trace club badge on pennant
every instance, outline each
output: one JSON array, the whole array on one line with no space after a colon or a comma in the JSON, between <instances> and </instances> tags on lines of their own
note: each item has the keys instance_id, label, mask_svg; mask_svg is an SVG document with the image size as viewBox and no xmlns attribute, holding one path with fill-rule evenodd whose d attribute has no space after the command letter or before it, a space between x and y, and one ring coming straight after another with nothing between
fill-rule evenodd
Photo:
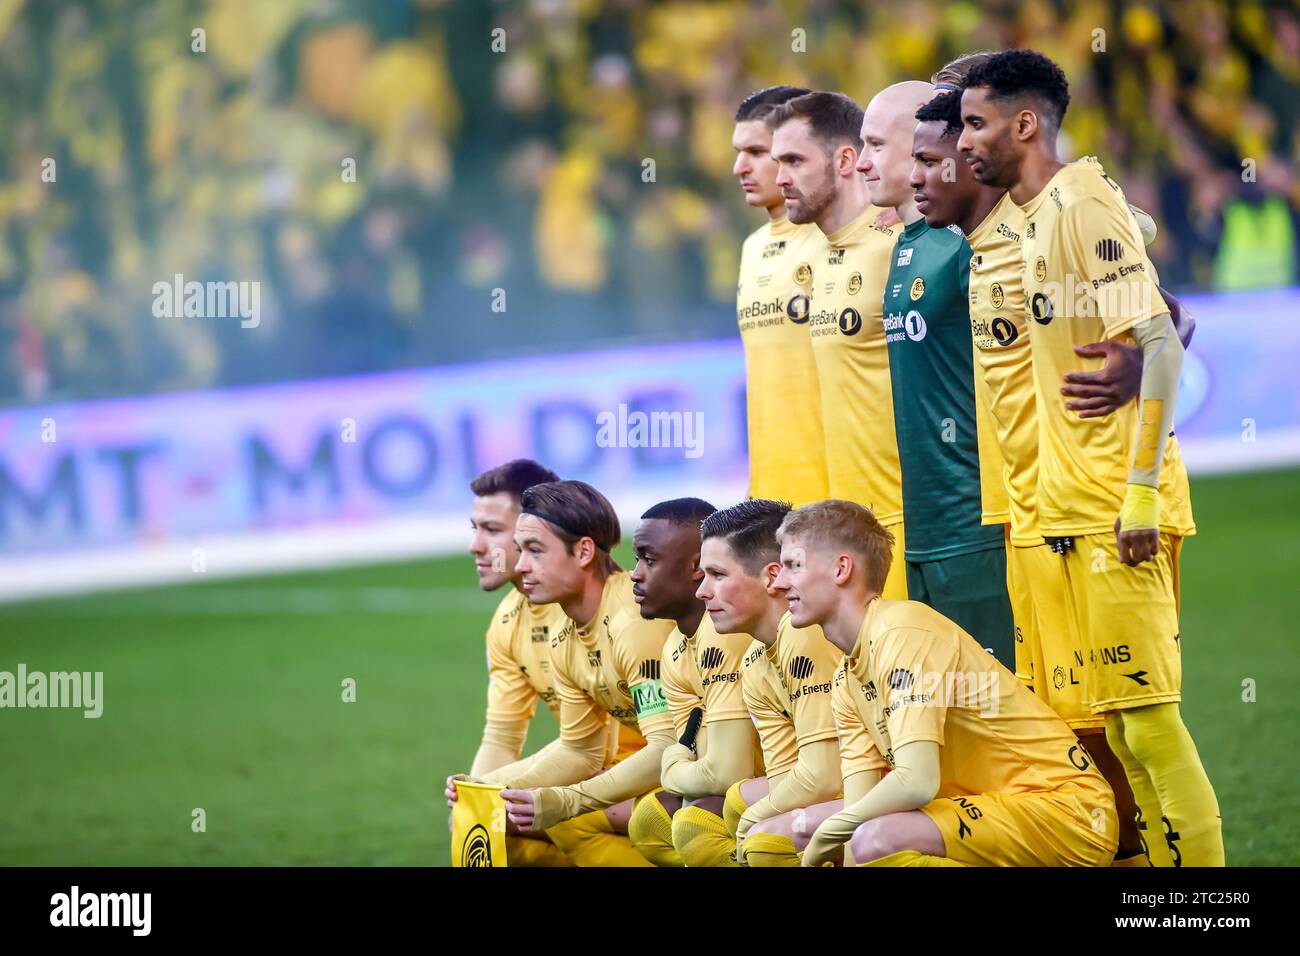
<instances>
[{"instance_id":1,"label":"club badge on pennant","mask_svg":"<svg viewBox=\"0 0 1300 956\"><path fill-rule=\"evenodd\" d=\"M506 814L504 801L500 796L501 786L456 781L457 796L452 815L451 863L453 867L507 867L505 829Z\"/></svg>"}]
</instances>

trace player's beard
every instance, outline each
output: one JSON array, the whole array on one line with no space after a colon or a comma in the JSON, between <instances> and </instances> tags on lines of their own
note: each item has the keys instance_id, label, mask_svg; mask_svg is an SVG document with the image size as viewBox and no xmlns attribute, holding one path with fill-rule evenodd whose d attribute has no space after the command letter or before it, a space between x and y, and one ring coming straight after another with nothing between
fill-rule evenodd
<instances>
[{"instance_id":1,"label":"player's beard","mask_svg":"<svg viewBox=\"0 0 1300 956\"><path fill-rule=\"evenodd\" d=\"M793 209L789 209L789 219L792 224L804 224L817 221L835 198L835 187L833 174L828 171L822 182L813 191L806 193L801 193L799 205Z\"/></svg>"}]
</instances>

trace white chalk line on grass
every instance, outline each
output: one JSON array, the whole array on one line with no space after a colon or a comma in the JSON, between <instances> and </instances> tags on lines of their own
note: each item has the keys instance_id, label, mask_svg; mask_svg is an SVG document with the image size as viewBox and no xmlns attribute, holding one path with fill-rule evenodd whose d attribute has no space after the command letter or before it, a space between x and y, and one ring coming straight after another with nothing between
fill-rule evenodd
<instances>
[{"instance_id":1,"label":"white chalk line on grass","mask_svg":"<svg viewBox=\"0 0 1300 956\"><path fill-rule=\"evenodd\" d=\"M316 616L341 614L396 615L462 613L490 614L501 595L487 595L474 588L445 588L373 587L345 588L252 586L181 588L171 592L104 595L81 599L50 600L15 609L17 613L0 610L0 620L6 616L43 617L86 617L176 615L197 617L255 615Z\"/></svg>"}]
</instances>

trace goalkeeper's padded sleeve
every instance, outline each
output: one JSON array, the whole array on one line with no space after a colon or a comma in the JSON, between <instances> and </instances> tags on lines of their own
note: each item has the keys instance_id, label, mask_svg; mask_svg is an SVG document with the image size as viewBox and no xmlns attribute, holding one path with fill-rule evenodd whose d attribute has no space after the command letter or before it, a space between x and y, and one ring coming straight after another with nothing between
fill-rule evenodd
<instances>
[{"instance_id":1,"label":"goalkeeper's padded sleeve","mask_svg":"<svg viewBox=\"0 0 1300 956\"><path fill-rule=\"evenodd\" d=\"M891 813L918 809L933 800L938 791L940 782L940 745L932 740L915 740L900 747L894 752L895 764L893 770L851 805L826 819L813 834L805 851L805 861L815 861L827 858L835 847L848 841L858 826L867 821Z\"/></svg>"},{"instance_id":2,"label":"goalkeeper's padded sleeve","mask_svg":"<svg viewBox=\"0 0 1300 956\"><path fill-rule=\"evenodd\" d=\"M478 779L491 772L519 760L527 735L529 721L502 721L489 718L485 724L481 741L470 771L470 778Z\"/></svg>"},{"instance_id":3,"label":"goalkeeper's padded sleeve","mask_svg":"<svg viewBox=\"0 0 1300 956\"><path fill-rule=\"evenodd\" d=\"M626 759L603 772L570 786L548 786L537 791L534 829L545 829L579 814L611 806L654 789L658 786L662 752L676 741L672 728L663 728L648 733L644 747Z\"/></svg>"},{"instance_id":4,"label":"goalkeeper's padded sleeve","mask_svg":"<svg viewBox=\"0 0 1300 956\"><path fill-rule=\"evenodd\" d=\"M1129 478L1130 496L1134 485L1143 486L1153 491L1158 488L1160 468L1167 439L1172 427L1184 350L1167 312L1133 326L1132 333L1143 354L1143 372L1140 396L1139 434ZM1158 527L1158 507L1154 501L1143 511L1132 510L1127 499L1125 505L1129 520L1148 521L1152 523L1126 523L1124 511L1121 512L1121 530Z\"/></svg>"},{"instance_id":5,"label":"goalkeeper's padded sleeve","mask_svg":"<svg viewBox=\"0 0 1300 956\"><path fill-rule=\"evenodd\" d=\"M576 740L557 739L532 756L497 769L485 775L481 782L516 789L562 786L584 780L599 772L603 765L608 734L603 725L598 732Z\"/></svg>"},{"instance_id":6,"label":"goalkeeper's padded sleeve","mask_svg":"<svg viewBox=\"0 0 1300 956\"><path fill-rule=\"evenodd\" d=\"M739 839L743 839L750 827L761 820L798 808L834 799L839 793L842 785L840 773L838 740L824 740L805 745L799 748L797 764L776 782L769 794L748 807L742 816L737 833Z\"/></svg>"},{"instance_id":7,"label":"goalkeeper's padded sleeve","mask_svg":"<svg viewBox=\"0 0 1300 956\"><path fill-rule=\"evenodd\" d=\"M707 742L704 755L694 760L689 749L678 745L668 748L663 754L661 770L662 785L666 791L688 799L724 794L733 783L753 776L754 768L753 723L747 718L714 721L708 725Z\"/></svg>"}]
</instances>

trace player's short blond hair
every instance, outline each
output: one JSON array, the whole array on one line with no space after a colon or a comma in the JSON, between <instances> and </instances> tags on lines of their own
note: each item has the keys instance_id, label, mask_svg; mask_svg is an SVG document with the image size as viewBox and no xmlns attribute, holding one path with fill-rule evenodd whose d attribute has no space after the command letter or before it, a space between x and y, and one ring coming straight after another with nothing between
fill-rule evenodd
<instances>
[{"instance_id":1,"label":"player's short blond hair","mask_svg":"<svg viewBox=\"0 0 1300 956\"><path fill-rule=\"evenodd\" d=\"M988 61L997 51L985 50L963 54L941 67L932 77L931 83L936 84L944 83L959 87L963 86L967 75L974 67Z\"/></svg>"},{"instance_id":2,"label":"player's short blond hair","mask_svg":"<svg viewBox=\"0 0 1300 956\"><path fill-rule=\"evenodd\" d=\"M828 498L791 511L782 522L777 531L777 540L783 542L786 537L797 538L806 545L845 551L861 560L860 566L867 586L877 594L882 592L892 563L894 536L877 519L871 510L851 501Z\"/></svg>"}]
</instances>

